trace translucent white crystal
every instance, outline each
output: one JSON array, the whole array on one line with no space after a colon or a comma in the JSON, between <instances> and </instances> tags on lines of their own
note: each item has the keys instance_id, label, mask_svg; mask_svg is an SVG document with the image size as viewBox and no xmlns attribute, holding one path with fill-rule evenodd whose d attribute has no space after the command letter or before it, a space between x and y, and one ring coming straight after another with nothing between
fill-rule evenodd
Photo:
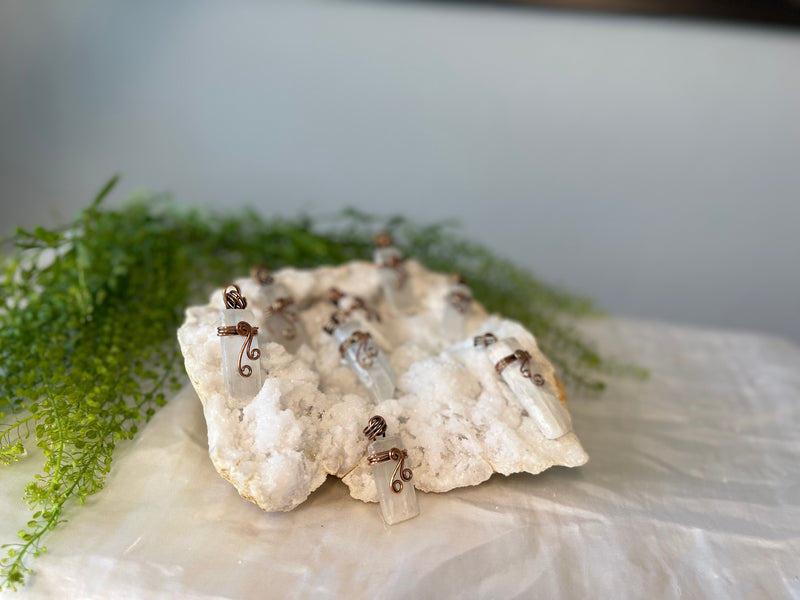
<instances>
[{"instance_id":1,"label":"translucent white crystal","mask_svg":"<svg viewBox=\"0 0 800 600\"><path fill-rule=\"evenodd\" d=\"M266 340L281 344L292 354L296 353L301 344L307 343L307 335L302 323L299 318L296 307L293 302L276 313L266 310L272 307L277 307L280 301L293 300L285 285L273 280L271 283L260 284L257 299L260 308L266 316L261 320L262 329L261 333Z\"/></svg>"},{"instance_id":2,"label":"translucent white crystal","mask_svg":"<svg viewBox=\"0 0 800 600\"><path fill-rule=\"evenodd\" d=\"M261 388L261 376L260 361L250 359L247 355L247 348L241 353L242 348L246 343L246 336L234 335L219 336L221 345L222 363L222 368L228 405L233 408L242 408L251 402ZM220 312L220 326L236 326L241 320L255 327L256 321L251 311L244 309L225 309ZM252 370L249 376L244 376L239 369L240 352L242 367L249 366ZM254 335L251 342L251 351L258 349L258 336Z\"/></svg>"},{"instance_id":3,"label":"translucent white crystal","mask_svg":"<svg viewBox=\"0 0 800 600\"><path fill-rule=\"evenodd\" d=\"M374 479L380 504L381 513L385 522L390 525L418 516L419 511L415 493L413 477L408 481L404 481L401 476L401 470L410 469L410 463L407 457L403 463L391 460L372 465L369 467ZM402 450L406 449L398 435L392 435L385 438L378 438L368 446L368 456L395 449ZM400 488L400 493L395 493L392 488L393 481L396 488Z\"/></svg>"},{"instance_id":4,"label":"translucent white crystal","mask_svg":"<svg viewBox=\"0 0 800 600\"><path fill-rule=\"evenodd\" d=\"M402 260L404 255L394 246L386 246L375 249L374 260L379 267L379 274L381 281L381 285L387 304L392 312L402 314L411 312L415 310L415 301L410 278L401 276L402 271L408 274L405 265L401 262L397 268L386 266L379 266L389 264L395 260Z\"/></svg>"},{"instance_id":5,"label":"translucent white crystal","mask_svg":"<svg viewBox=\"0 0 800 600\"><path fill-rule=\"evenodd\" d=\"M452 341L456 341L464 337L468 312L471 304L472 293L470 289L462 283L456 283L447 292L442 320L442 334L445 339ZM462 307L456 300L458 295L461 295L468 299ZM458 310L465 307L467 310Z\"/></svg>"},{"instance_id":6,"label":"translucent white crystal","mask_svg":"<svg viewBox=\"0 0 800 600\"><path fill-rule=\"evenodd\" d=\"M345 359L365 387L370 391L377 402L388 399L393 398L396 386L396 376L394 370L384 354L371 337L361 349L358 343L350 345L345 352ZM352 321L346 321L335 329L333 334L338 344L342 344L359 331L363 332L363 327Z\"/></svg>"},{"instance_id":7,"label":"translucent white crystal","mask_svg":"<svg viewBox=\"0 0 800 600\"><path fill-rule=\"evenodd\" d=\"M532 352L530 363L531 378L525 377L520 369L521 364L518 359L506 366L501 375L503 379L519 399L522 405L537 425L547 439L557 439L571 431L572 427L570 415L558 399L554 381L548 381L543 372L553 368L541 364L540 352ZM515 338L509 337L500 340L486 349L491 364L493 365L520 349L528 350ZM535 385L533 377L538 373L544 380L544 385Z\"/></svg>"},{"instance_id":8,"label":"translucent white crystal","mask_svg":"<svg viewBox=\"0 0 800 600\"><path fill-rule=\"evenodd\" d=\"M364 458L367 445L361 430L370 417L378 413L386 419L389 431L400 436L407 445L416 491L442 492L487 481L493 474L538 473L554 465L576 467L589 459L574 431L555 439L547 439L509 386L496 373L485 348L474 348L471 336L452 344L441 337L441 322L446 294L452 283L447 275L430 272L411 258L405 262L419 307L414 315L384 315L379 271L371 260L305 270L288 268L273 273L302 308L300 318L310 339L292 355L281 344L260 342L263 384L255 399L241 410L230 410L221 365L221 344L215 328L219 325L220 289L210 290L207 303L189 308L178 335L188 375L199 397L207 426L209 456L218 473L233 484L240 495L267 511L288 511L298 506L331 475L341 478L353 498L376 503L379 495L372 473ZM382 322L369 321L370 328L398 377L394 397L377 403L352 370L340 362L339 342L321 330L333 311L328 292L331 287L339 288L381 310ZM520 323L491 315L475 300L467 317L466 331L470 336L491 332L499 339L514 337L532 354L548 385L556 381L553 367L537 349L535 338ZM257 320L264 316L257 299L260 284L250 276L235 280Z\"/></svg>"}]
</instances>

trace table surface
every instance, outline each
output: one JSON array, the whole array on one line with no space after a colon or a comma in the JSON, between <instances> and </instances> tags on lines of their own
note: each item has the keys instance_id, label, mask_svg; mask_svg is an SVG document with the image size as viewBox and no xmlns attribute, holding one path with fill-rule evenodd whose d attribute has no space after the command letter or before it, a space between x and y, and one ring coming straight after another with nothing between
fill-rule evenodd
<instances>
[{"instance_id":1,"label":"table surface","mask_svg":"<svg viewBox=\"0 0 800 600\"><path fill-rule=\"evenodd\" d=\"M70 521L46 540L49 551L34 563L35 574L23 592L0 594L4 598L284 598L371 597L392 598L460 597L479 598L800 598L800 348L788 341L759 335L686 328L655 322L609 319L582 324L605 353L636 361L651 371L648 380L613 378L604 394L573 393L570 404L576 430L592 459L578 469L553 468L540 475L494 476L482 485L441 494L419 494L420 517L388 529L382 524L377 507L351 499L345 486L332 477L302 505L291 513L267 514L239 497L234 488L218 476L207 457L206 432L200 402L190 387L179 392L131 442L120 447L105 489L66 514ZM33 456L4 472L0 500L0 541L11 541L28 516L18 497L39 465Z\"/></svg>"}]
</instances>

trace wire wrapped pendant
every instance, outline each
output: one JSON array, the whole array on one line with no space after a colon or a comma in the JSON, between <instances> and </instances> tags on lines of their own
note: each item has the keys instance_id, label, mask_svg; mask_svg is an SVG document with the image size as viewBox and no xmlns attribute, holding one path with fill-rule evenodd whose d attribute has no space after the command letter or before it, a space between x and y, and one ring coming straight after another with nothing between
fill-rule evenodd
<instances>
[{"instance_id":1,"label":"wire wrapped pendant","mask_svg":"<svg viewBox=\"0 0 800 600\"><path fill-rule=\"evenodd\" d=\"M472 302L472 295L471 291L464 283L460 275L455 275L452 277L453 283L449 290L445 299L445 303L442 318L442 334L444 338L451 341L462 339L465 333L467 316Z\"/></svg>"},{"instance_id":2,"label":"wire wrapped pendant","mask_svg":"<svg viewBox=\"0 0 800 600\"><path fill-rule=\"evenodd\" d=\"M370 392L377 402L394 397L396 385L396 376L393 368L382 351L372 338L369 332L361 330L359 325L352 321L348 321L343 314L338 312L333 314L330 321L323 329L332 336L339 344L338 349L341 357L353 370L361 382Z\"/></svg>"},{"instance_id":3,"label":"wire wrapped pendant","mask_svg":"<svg viewBox=\"0 0 800 600\"><path fill-rule=\"evenodd\" d=\"M260 352L257 335L260 329L254 325L254 316L247 308L247 302L237 285L231 284L223 290L224 309L220 311L220 325L217 329L217 335L221 338L222 367L228 405L234 408L242 408L251 402L261 388Z\"/></svg>"},{"instance_id":4,"label":"wire wrapped pendant","mask_svg":"<svg viewBox=\"0 0 800 600\"><path fill-rule=\"evenodd\" d=\"M258 304L263 307L262 333L268 341L279 343L290 353L295 353L303 342L307 342L306 332L295 309L295 303L288 290L284 285L276 280L264 265L253 268L252 273L253 278L259 283Z\"/></svg>"},{"instance_id":5,"label":"wire wrapped pendant","mask_svg":"<svg viewBox=\"0 0 800 600\"><path fill-rule=\"evenodd\" d=\"M410 280L405 265L405 260L401 252L392 245L392 237L387 233L380 233L375 236L376 249L374 255L374 261L378 268L383 293L390 310L395 313L404 314L412 312L415 308L415 301Z\"/></svg>"},{"instance_id":6,"label":"wire wrapped pendant","mask_svg":"<svg viewBox=\"0 0 800 600\"><path fill-rule=\"evenodd\" d=\"M374 476L381 508L381 513L385 522L390 525L415 517L419 514L414 485L410 483L413 477L412 469L406 466L405 462L408 458L408 452L403 446L401 438L397 435L386 436L386 421L377 415L371 418L369 424L364 429L364 434L370 441L367 452L367 462ZM377 439L379 435L383 439Z\"/></svg>"},{"instance_id":7,"label":"wire wrapped pendant","mask_svg":"<svg viewBox=\"0 0 800 600\"><path fill-rule=\"evenodd\" d=\"M515 338L505 338L487 347L488 358L494 363L494 369L519 400L522 406L536 423L543 435L549 439L557 439L572 430L571 417L554 392L554 386L548 385L544 376L535 370L534 357L531 352L523 349Z\"/></svg>"}]
</instances>

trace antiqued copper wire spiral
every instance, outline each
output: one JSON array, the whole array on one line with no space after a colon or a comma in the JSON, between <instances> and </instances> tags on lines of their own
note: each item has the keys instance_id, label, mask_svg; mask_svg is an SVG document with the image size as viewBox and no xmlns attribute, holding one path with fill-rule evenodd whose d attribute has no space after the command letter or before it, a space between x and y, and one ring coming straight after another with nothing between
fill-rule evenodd
<instances>
[{"instance_id":1,"label":"antiqued copper wire spiral","mask_svg":"<svg viewBox=\"0 0 800 600\"><path fill-rule=\"evenodd\" d=\"M337 310L332 313L327 323L323 326L323 330L330 335L332 335L334 330L340 325L341 325L345 318L345 314L341 311Z\"/></svg>"},{"instance_id":2,"label":"antiqued copper wire spiral","mask_svg":"<svg viewBox=\"0 0 800 600\"><path fill-rule=\"evenodd\" d=\"M370 466L376 465L384 462L393 461L398 462L393 472L390 486L393 493L398 494L403 490L403 483L411 480L413 476L412 470L404 465L405 460L408 456L407 450L393 447L389 450L370 455L367 460ZM399 471L400 478L397 477Z\"/></svg>"},{"instance_id":3,"label":"antiqued copper wire spiral","mask_svg":"<svg viewBox=\"0 0 800 600\"><path fill-rule=\"evenodd\" d=\"M247 306L247 302L245 298L241 293L239 286L235 284L228 284L223 291L223 300L227 309L245 309ZM234 289L230 291L227 289L232 287Z\"/></svg>"},{"instance_id":4,"label":"antiqued copper wire spiral","mask_svg":"<svg viewBox=\"0 0 800 600\"><path fill-rule=\"evenodd\" d=\"M383 262L378 265L379 268L392 269L396 275L395 289L401 290L405 285L409 276L404 265L404 257L400 256L395 256Z\"/></svg>"},{"instance_id":5,"label":"antiqued copper wire spiral","mask_svg":"<svg viewBox=\"0 0 800 600\"><path fill-rule=\"evenodd\" d=\"M241 321L233 326L223 326L217 328L217 336L228 336L237 335L245 337L239 353L238 362L238 370L241 376L249 378L252 374L252 367L247 364L242 365L243 357L246 355L248 359L255 361L259 359L261 355L260 349L256 348L252 348L252 341L254 337L258 332L258 327L254 327L245 321Z\"/></svg>"},{"instance_id":6,"label":"antiqued copper wire spiral","mask_svg":"<svg viewBox=\"0 0 800 600\"><path fill-rule=\"evenodd\" d=\"M514 353L505 357L496 363L495 368L499 375L507 367L515 361L520 361L520 371L523 377L531 379L534 384L538 386L542 386L546 383L544 377L538 373L532 374L531 369L531 354L523 349L517 349Z\"/></svg>"},{"instance_id":7,"label":"antiqued copper wire spiral","mask_svg":"<svg viewBox=\"0 0 800 600\"><path fill-rule=\"evenodd\" d=\"M488 332L482 335L476 336L473 339L473 343L475 347L486 347L497 342L496 336L492 332Z\"/></svg>"},{"instance_id":8,"label":"antiqued copper wire spiral","mask_svg":"<svg viewBox=\"0 0 800 600\"><path fill-rule=\"evenodd\" d=\"M385 434L387 427L385 419L378 415L371 417L366 427L362 431L365 436L371 441L374 441L379 436L385 437Z\"/></svg>"},{"instance_id":9,"label":"antiqued copper wire spiral","mask_svg":"<svg viewBox=\"0 0 800 600\"><path fill-rule=\"evenodd\" d=\"M329 299L340 311L345 317L349 316L354 312L358 310L363 310L367 321L375 320L381 322L380 315L373 309L369 307L363 298L359 296L354 296L350 305L347 309L343 309L340 305L341 300L349 296L337 288L331 287L328 292Z\"/></svg>"},{"instance_id":10,"label":"antiqued copper wire spiral","mask_svg":"<svg viewBox=\"0 0 800 600\"><path fill-rule=\"evenodd\" d=\"M458 313L465 314L468 312L472 299L471 295L459 290L454 290L449 293L447 297L448 302Z\"/></svg>"},{"instance_id":11,"label":"antiqued copper wire spiral","mask_svg":"<svg viewBox=\"0 0 800 600\"><path fill-rule=\"evenodd\" d=\"M251 275L256 281L262 285L268 285L274 283L274 279L269 270L265 265L258 265L253 267L251 271Z\"/></svg>"},{"instance_id":12,"label":"antiqued copper wire spiral","mask_svg":"<svg viewBox=\"0 0 800 600\"><path fill-rule=\"evenodd\" d=\"M370 344L372 338L369 332L356 331L348 338L342 342L339 348L341 356L344 357L347 350L352 346L357 344L356 355L356 361L361 368L368 369L374 364L374 358L378 356L378 350L375 346Z\"/></svg>"},{"instance_id":13,"label":"antiqued copper wire spiral","mask_svg":"<svg viewBox=\"0 0 800 600\"><path fill-rule=\"evenodd\" d=\"M285 339L290 340L294 339L297 335L297 329L296 324L299 320L299 316L293 310L289 308L295 301L289 297L280 297L271 306L266 309L264 318L268 318L274 315L279 318L285 323L285 327L281 333Z\"/></svg>"},{"instance_id":14,"label":"antiqued copper wire spiral","mask_svg":"<svg viewBox=\"0 0 800 600\"><path fill-rule=\"evenodd\" d=\"M390 246L392 243L392 237L390 233L386 232L380 232L374 235L374 242L376 247L380 248Z\"/></svg>"}]
</instances>

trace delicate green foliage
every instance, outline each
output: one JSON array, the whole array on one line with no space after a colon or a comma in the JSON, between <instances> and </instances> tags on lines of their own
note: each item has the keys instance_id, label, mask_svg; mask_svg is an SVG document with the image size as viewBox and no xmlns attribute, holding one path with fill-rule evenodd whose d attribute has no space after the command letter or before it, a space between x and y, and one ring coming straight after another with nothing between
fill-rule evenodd
<instances>
[{"instance_id":1,"label":"delicate green foliage","mask_svg":"<svg viewBox=\"0 0 800 600\"><path fill-rule=\"evenodd\" d=\"M29 559L44 551L42 536L61 522L69 503L80 503L103 486L117 442L132 438L140 422L148 420L166 401L165 391L179 388L180 355L175 333L188 303L261 262L275 269L287 265L307 267L369 257L376 229L391 228L400 246L433 269L462 272L476 295L489 308L520 320L536 334L544 349L568 379L594 387L602 385L590 374L613 369L561 319L590 311L590 304L547 287L508 261L496 257L483 247L456 237L446 225L419 227L397 216L385 222L352 210L318 228L307 218L266 220L254 211L222 216L175 209L164 198L137 199L116 210L103 207L102 200L117 182L115 177L75 222L59 230L16 231L14 255L1 257L0 287L0 365L0 462L7 465L25 456L25 444L35 443L44 455L43 469L25 489L25 498L34 514L13 543L5 545L6 555L0 562L0 588L18 588L29 571Z\"/></svg>"}]
</instances>

